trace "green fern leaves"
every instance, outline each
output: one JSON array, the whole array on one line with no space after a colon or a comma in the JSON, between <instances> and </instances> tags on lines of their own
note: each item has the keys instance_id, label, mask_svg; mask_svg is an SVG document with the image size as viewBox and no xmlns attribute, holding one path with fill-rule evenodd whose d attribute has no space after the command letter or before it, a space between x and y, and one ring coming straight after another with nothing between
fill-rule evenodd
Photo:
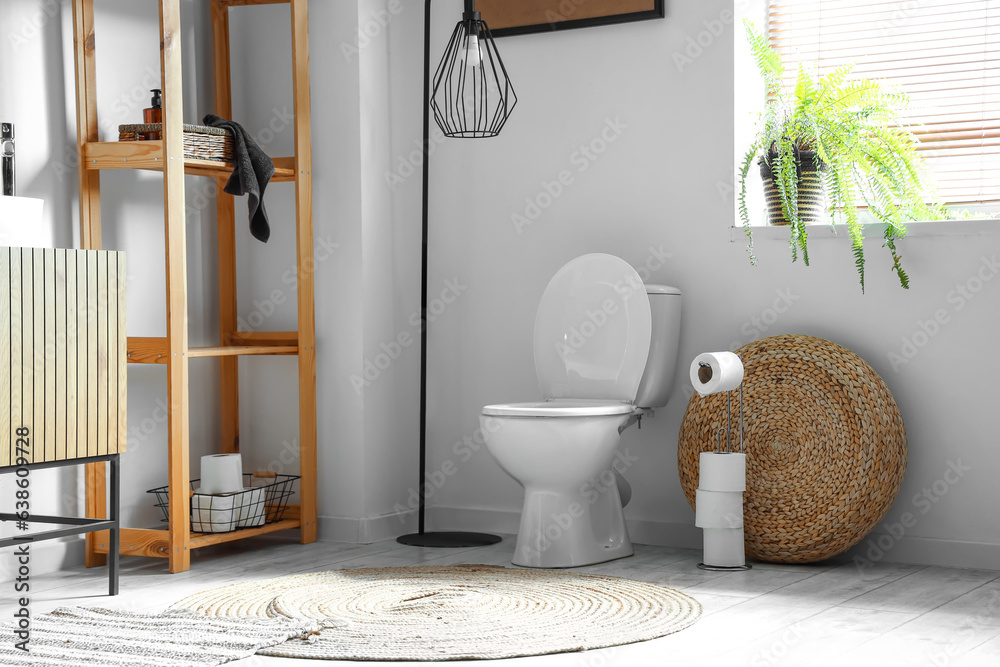
<instances>
[{"instance_id":1,"label":"green fern leaves","mask_svg":"<svg viewBox=\"0 0 1000 667\"><path fill-rule=\"evenodd\" d=\"M869 79L852 78L853 65L845 65L817 77L800 63L791 89L786 88L781 57L749 21L744 21L747 39L755 61L767 87L769 100L760 116L757 133L740 166L739 213L747 238L751 263L757 263L753 251L753 235L746 203L746 179L756 158L767 159L790 231L789 245L794 262L800 257L809 265L808 236L805 212L799 202L802 182L801 152L813 150L822 166L821 177L826 190L828 221L846 223L852 254L863 292L865 283L864 229L858 212L862 209L884 227L883 246L889 250L893 269L903 289L910 285L895 243L906 235L905 221L941 207L928 207L923 164L915 149L916 139L901 120L900 112L909 103L906 94Z\"/></svg>"}]
</instances>

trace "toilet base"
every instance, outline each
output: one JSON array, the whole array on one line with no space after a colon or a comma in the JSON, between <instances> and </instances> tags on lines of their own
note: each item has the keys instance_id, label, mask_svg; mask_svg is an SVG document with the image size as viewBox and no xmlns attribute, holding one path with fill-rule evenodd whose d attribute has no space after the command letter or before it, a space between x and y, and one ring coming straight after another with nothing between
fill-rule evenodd
<instances>
[{"instance_id":1,"label":"toilet base","mask_svg":"<svg viewBox=\"0 0 1000 667\"><path fill-rule=\"evenodd\" d=\"M519 531L512 564L524 567L545 568L567 568L584 566L615 560L633 555L633 549L626 527L617 484L614 482L600 489L588 488L579 493L563 493L526 489Z\"/></svg>"}]
</instances>

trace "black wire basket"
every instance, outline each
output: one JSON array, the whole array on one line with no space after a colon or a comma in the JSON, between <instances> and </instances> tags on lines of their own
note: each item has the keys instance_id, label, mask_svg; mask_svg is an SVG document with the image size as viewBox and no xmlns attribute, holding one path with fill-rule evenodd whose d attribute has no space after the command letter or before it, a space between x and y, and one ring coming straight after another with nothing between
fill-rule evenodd
<instances>
[{"instance_id":1,"label":"black wire basket","mask_svg":"<svg viewBox=\"0 0 1000 667\"><path fill-rule=\"evenodd\" d=\"M191 496L191 531L201 533L222 533L240 529L257 527L282 520L287 509L289 498L294 494L294 484L301 476L257 472L244 474L244 491L222 494L210 494L198 493L200 479L190 480ZM146 491L156 497L156 507L160 508L164 516L162 521L169 522L169 489L167 485Z\"/></svg>"}]
</instances>

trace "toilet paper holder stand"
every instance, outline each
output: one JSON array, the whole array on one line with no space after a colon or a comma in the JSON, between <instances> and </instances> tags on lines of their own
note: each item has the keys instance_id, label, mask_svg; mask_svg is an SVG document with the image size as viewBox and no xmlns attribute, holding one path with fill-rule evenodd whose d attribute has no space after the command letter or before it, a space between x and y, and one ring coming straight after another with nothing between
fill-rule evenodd
<instances>
[{"instance_id":1,"label":"toilet paper holder stand","mask_svg":"<svg viewBox=\"0 0 1000 667\"><path fill-rule=\"evenodd\" d=\"M726 440L726 444L725 453L732 453L732 389L727 392L727 421L725 427L721 427L717 430L716 435L717 442L716 449L716 453L722 453L722 436L725 432ZM744 437L743 382L741 381L738 387L739 437L739 453L745 454ZM700 366L706 368L711 372L711 367L707 364L701 362ZM736 356L743 360L738 353Z\"/></svg>"},{"instance_id":2,"label":"toilet paper holder stand","mask_svg":"<svg viewBox=\"0 0 1000 667\"><path fill-rule=\"evenodd\" d=\"M727 392L727 421L725 427L720 427L716 433L716 453L722 453L722 437L724 432L726 439L725 454L732 453L732 389ZM741 381L738 388L739 453L746 455L744 440L743 381ZM700 569L711 571L744 571L752 568L751 564L745 562L743 565L725 566L712 565L701 562L696 566ZM708 364L699 364L704 367Z\"/></svg>"}]
</instances>

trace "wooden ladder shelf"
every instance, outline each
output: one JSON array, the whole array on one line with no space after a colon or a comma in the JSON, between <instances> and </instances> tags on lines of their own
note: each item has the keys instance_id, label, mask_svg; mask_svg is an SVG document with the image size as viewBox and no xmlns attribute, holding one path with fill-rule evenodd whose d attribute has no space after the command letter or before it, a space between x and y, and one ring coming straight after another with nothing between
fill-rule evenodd
<instances>
[{"instance_id":1,"label":"wooden ladder shelf","mask_svg":"<svg viewBox=\"0 0 1000 667\"><path fill-rule=\"evenodd\" d=\"M211 0L216 115L232 118L229 30L229 12L234 5L289 4L292 27L295 156L274 158L276 182L295 182L298 283L298 330L294 332L242 332L237 330L236 220L233 197L222 192L233 166L222 161L184 159L180 0L159 0L163 105L163 140L131 143L101 142L98 131L94 16L94 0L73 0L82 246L86 249L101 249L100 172L106 169L139 169L163 172L165 219L167 333L163 338L128 338L128 363L161 363L168 368L169 530L121 529L120 554L168 558L170 573L189 570L192 549L297 527L303 544L315 541L317 529L315 331L314 297L313 256L310 91L308 45L308 0ZM190 528L189 411L189 360L206 357L217 358L221 369L221 452L239 452L238 360L243 355L298 355L300 504L288 507L284 520L261 527L214 534L192 533ZM217 347L190 347L186 328L188 311L184 174L217 179L218 259L220 318L220 341ZM104 464L90 464L86 473L86 516L100 518L107 516ZM104 565L110 542L106 531L87 536L86 566Z\"/></svg>"}]
</instances>

